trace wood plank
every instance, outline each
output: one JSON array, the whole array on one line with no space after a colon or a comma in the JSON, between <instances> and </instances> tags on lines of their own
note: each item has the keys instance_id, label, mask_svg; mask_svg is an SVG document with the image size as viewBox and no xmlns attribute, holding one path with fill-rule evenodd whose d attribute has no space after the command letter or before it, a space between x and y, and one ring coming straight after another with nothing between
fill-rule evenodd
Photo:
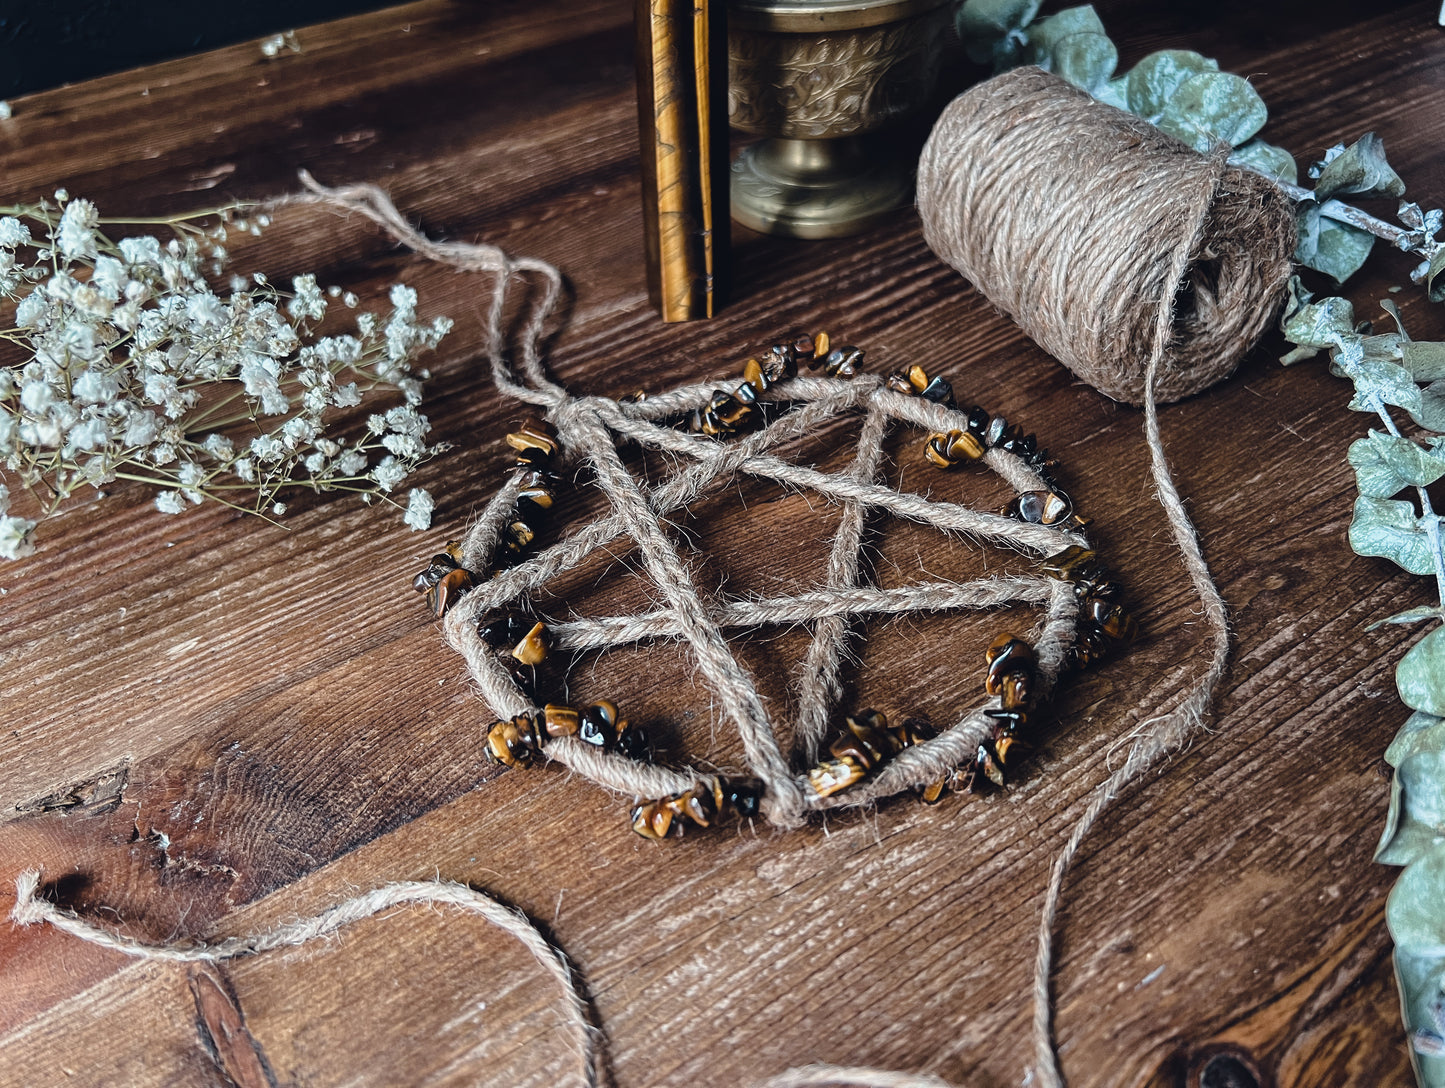
<instances>
[{"instance_id":1,"label":"wood plank","mask_svg":"<svg viewBox=\"0 0 1445 1088\"><path fill-rule=\"evenodd\" d=\"M538 918L581 967L599 1013L618 1085L739 1085L812 1059L928 1070L958 1083L1018 1083L1029 1060L1031 944L1048 865L1123 740L1186 687L1205 638L1149 487L1139 417L1078 385L928 252L907 214L863 238L802 245L736 232L739 292L720 320L681 328L658 323L645 303L627 4L457 6L430 1L302 32L303 53L268 64L248 45L22 99L0 145L6 201L66 184L111 209L153 213L231 194L261 198L293 190L299 165L326 181L378 180L425 229L555 260L572 290L549 364L572 389L615 394L725 373L781 330L826 326L867 348L873 370L913 361L951 374L962 394L1022 422L1052 449L1145 630L1130 654L1074 681L1054 704L1034 756L1007 795L925 809L901 800L784 835L759 826L653 847L625 831L627 802L555 771L499 772L478 751L487 716L406 582L491 494L507 458L496 440L515 415L477 363L486 286L404 255L372 229L314 208L289 208L237 261L282 276L315 267L376 301L400 277L460 323L435 360L426 411L455 450L419 474L441 503L434 533L408 535L394 516L326 495L296 501L281 530L207 506L177 520L158 517L140 487L121 486L43 528L39 555L1 569L0 673L9 742L0 749L0 889L35 864L82 913L149 939L243 932L317 910L381 881L442 876L487 888ZM1346 410L1347 389L1318 366L1279 369L1276 340L1218 389L1161 413L1171 457L1234 619L1236 653L1215 728L1104 818L1068 882L1055 987L1062 1061L1073 1085L1193 1085L1213 1055L1234 1053L1276 1085L1404 1083L1382 902L1395 873L1369 863L1388 791L1378 758L1402 718L1389 675L1411 632L1362 626L1426 594L1420 581L1349 552L1342 538L1354 487L1342 450L1366 423ZM515 948L477 923L413 909L368 922L315 950L271 954L203 972L140 965L49 931L0 931L0 1085L46 1083L59 1063L73 1083L282 1084L553 1083L570 1067L553 992ZM1374 126L1420 198L1445 191L1441 91L1424 74L1444 50L1426 5L1327 12L1256 33L1263 15L1231 7L1217 23L1124 2L1098 5L1127 62L1155 46L1199 47L1252 74L1273 109L1267 136L1307 156ZM746 479L677 520L718 557L702 570L731 592L774 592L809 581L837 517L829 506ZM944 716L978 698L980 649L1008 618L873 623L852 696ZM610 696L658 732L667 750L736 766L738 755L675 649L658 645L581 660L569 678L578 696ZM1001 560L912 526L887 526L875 566L884 584L996 569ZM568 579L566 603L591 614L638 606L649 594L625 553ZM785 705L801 632L763 633L743 654L773 705ZM908 438L892 446L897 485L995 502L987 482L925 473ZM1403 279L1409 263L1383 252L1350 294L1369 301ZM1401 303L1416 335L1445 335L1445 322L1407 292ZM795 452L838 465L840 426ZM561 494L562 521L597 508L584 483Z\"/></svg>"}]
</instances>

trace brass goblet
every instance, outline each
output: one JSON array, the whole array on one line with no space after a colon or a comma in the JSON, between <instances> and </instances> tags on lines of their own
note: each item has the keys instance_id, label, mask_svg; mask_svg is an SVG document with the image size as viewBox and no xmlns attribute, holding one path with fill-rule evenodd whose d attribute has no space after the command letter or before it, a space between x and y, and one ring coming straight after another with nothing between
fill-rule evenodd
<instances>
[{"instance_id":1,"label":"brass goblet","mask_svg":"<svg viewBox=\"0 0 1445 1088\"><path fill-rule=\"evenodd\" d=\"M765 138L745 149L733 164L730 190L733 218L757 231L803 238L824 238L856 233L912 200L915 161L891 151L875 137L918 111L933 95L949 35L954 0L729 0L729 119L734 128Z\"/></svg>"}]
</instances>

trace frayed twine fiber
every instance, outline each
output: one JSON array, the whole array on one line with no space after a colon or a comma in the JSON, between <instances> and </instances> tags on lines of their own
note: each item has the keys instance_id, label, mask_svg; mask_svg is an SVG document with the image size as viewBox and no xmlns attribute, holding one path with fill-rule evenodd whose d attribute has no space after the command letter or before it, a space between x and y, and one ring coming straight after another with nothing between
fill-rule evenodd
<instances>
[{"instance_id":1,"label":"frayed twine fiber","mask_svg":"<svg viewBox=\"0 0 1445 1088\"><path fill-rule=\"evenodd\" d=\"M917 199L925 238L933 250L1020 325L1024 332L1086 382L1112 398L1138 406L1144 402L1145 355L1161 313L1170 314L1171 336L1154 391L1159 403L1169 403L1205 389L1228 375L1261 336L1283 297L1295 247L1294 206L1272 181L1225 164L1223 155L1202 156L1141 118L1103 104L1056 76L1027 66L974 86L949 104L934 128L920 160ZM1189 248L1182 273L1174 257L1181 245Z\"/></svg>"}]
</instances>

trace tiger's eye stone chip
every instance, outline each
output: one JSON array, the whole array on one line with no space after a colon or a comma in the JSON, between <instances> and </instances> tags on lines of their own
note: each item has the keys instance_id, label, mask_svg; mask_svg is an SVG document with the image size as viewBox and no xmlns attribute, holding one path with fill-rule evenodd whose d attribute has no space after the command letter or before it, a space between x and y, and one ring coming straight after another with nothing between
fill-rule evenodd
<instances>
[{"instance_id":1,"label":"tiger's eye stone chip","mask_svg":"<svg viewBox=\"0 0 1445 1088\"><path fill-rule=\"evenodd\" d=\"M1040 563L1039 568L1041 573L1059 580L1075 581L1096 561L1096 554L1093 550L1077 545L1071 545Z\"/></svg>"},{"instance_id":2,"label":"tiger's eye stone chip","mask_svg":"<svg viewBox=\"0 0 1445 1088\"><path fill-rule=\"evenodd\" d=\"M574 707L556 704L547 704L544 709L544 723L547 734L552 737L570 736L578 734L580 726L580 714Z\"/></svg>"},{"instance_id":3,"label":"tiger's eye stone chip","mask_svg":"<svg viewBox=\"0 0 1445 1088\"><path fill-rule=\"evenodd\" d=\"M550 459L560 448L549 424L530 417L521 423L516 431L508 433L505 437L506 442L521 455L527 456L529 461L539 457L544 460Z\"/></svg>"},{"instance_id":4,"label":"tiger's eye stone chip","mask_svg":"<svg viewBox=\"0 0 1445 1088\"><path fill-rule=\"evenodd\" d=\"M1117 603L1091 596L1085 601L1085 613L1099 628L1105 636L1116 641L1131 641L1137 634L1137 621Z\"/></svg>"},{"instance_id":5,"label":"tiger's eye stone chip","mask_svg":"<svg viewBox=\"0 0 1445 1088\"><path fill-rule=\"evenodd\" d=\"M755 358L749 358L744 367L743 373L744 381L754 389L756 393L765 392L772 383L765 376L761 363Z\"/></svg>"},{"instance_id":6,"label":"tiger's eye stone chip","mask_svg":"<svg viewBox=\"0 0 1445 1088\"><path fill-rule=\"evenodd\" d=\"M912 395L916 393L908 379L907 374L901 370L895 370L885 378L885 386L892 391Z\"/></svg>"},{"instance_id":7,"label":"tiger's eye stone chip","mask_svg":"<svg viewBox=\"0 0 1445 1088\"><path fill-rule=\"evenodd\" d=\"M975 460L981 459L985 451L985 447L978 437L970 432L949 431L950 440L947 451L949 456L953 461L968 460Z\"/></svg>"},{"instance_id":8,"label":"tiger's eye stone chip","mask_svg":"<svg viewBox=\"0 0 1445 1088\"><path fill-rule=\"evenodd\" d=\"M534 666L545 660L548 654L550 641L545 625L538 621L511 650L511 656L525 665Z\"/></svg>"}]
</instances>

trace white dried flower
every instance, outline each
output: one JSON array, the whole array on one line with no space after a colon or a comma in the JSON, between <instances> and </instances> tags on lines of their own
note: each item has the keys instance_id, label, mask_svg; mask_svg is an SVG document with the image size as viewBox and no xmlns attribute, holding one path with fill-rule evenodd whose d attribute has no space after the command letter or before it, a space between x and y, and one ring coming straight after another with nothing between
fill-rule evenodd
<instances>
[{"instance_id":1,"label":"white dried flower","mask_svg":"<svg viewBox=\"0 0 1445 1088\"><path fill-rule=\"evenodd\" d=\"M84 258L94 259L97 255L95 232L98 222L98 213L94 204L82 198L77 198L67 204L55 235L55 241L58 249L69 261ZM57 192L57 200L61 199L62 190Z\"/></svg>"},{"instance_id":2,"label":"white dried flower","mask_svg":"<svg viewBox=\"0 0 1445 1088\"><path fill-rule=\"evenodd\" d=\"M434 500L427 490L419 488L413 488L410 493L404 521L415 531L430 529L434 507Z\"/></svg>"},{"instance_id":3,"label":"white dried flower","mask_svg":"<svg viewBox=\"0 0 1445 1088\"><path fill-rule=\"evenodd\" d=\"M0 296L13 306L12 343L27 355L0 368L0 462L38 494L56 496L47 513L83 484L102 485L130 472L163 482L156 508L174 514L240 483L258 489L254 509L281 514L280 489L303 483L323 492L344 484L367 500L396 488L420 462L443 448L425 443L431 425L417 409L422 390L413 368L416 356L451 326L447 319L419 320L416 291L399 283L388 292L393 307L384 326L374 314L359 314L354 333L312 339L311 328L327 319L328 297L356 308L358 297L337 287L322 289L313 274L297 275L283 294L263 274L231 279L229 297L219 297L208 284L221 280L228 231L257 231L270 223L266 215L205 225L178 216L173 237L106 238L96 206L61 189L54 198L0 217ZM400 394L404 403L370 413L364 435L338 442L327 430L380 386ZM11 518L0 524L0 555L13 557L28 551L32 522ZM406 507L409 525L429 518L430 496L415 492ZM0 518L8 508L8 494L0 484ZM232 427L246 427L240 445Z\"/></svg>"},{"instance_id":4,"label":"white dried flower","mask_svg":"<svg viewBox=\"0 0 1445 1088\"><path fill-rule=\"evenodd\" d=\"M407 468L393 456L388 455L376 466L371 475L377 486L384 492L390 492L404 480L407 474Z\"/></svg>"},{"instance_id":5,"label":"white dried flower","mask_svg":"<svg viewBox=\"0 0 1445 1088\"><path fill-rule=\"evenodd\" d=\"M28 244L32 238L28 227L18 219L12 216L0 217L0 247L12 249L18 246Z\"/></svg>"},{"instance_id":6,"label":"white dried flower","mask_svg":"<svg viewBox=\"0 0 1445 1088\"><path fill-rule=\"evenodd\" d=\"M9 516L0 516L0 558L15 560L33 554L34 548L30 538L37 523L31 520Z\"/></svg>"}]
</instances>

